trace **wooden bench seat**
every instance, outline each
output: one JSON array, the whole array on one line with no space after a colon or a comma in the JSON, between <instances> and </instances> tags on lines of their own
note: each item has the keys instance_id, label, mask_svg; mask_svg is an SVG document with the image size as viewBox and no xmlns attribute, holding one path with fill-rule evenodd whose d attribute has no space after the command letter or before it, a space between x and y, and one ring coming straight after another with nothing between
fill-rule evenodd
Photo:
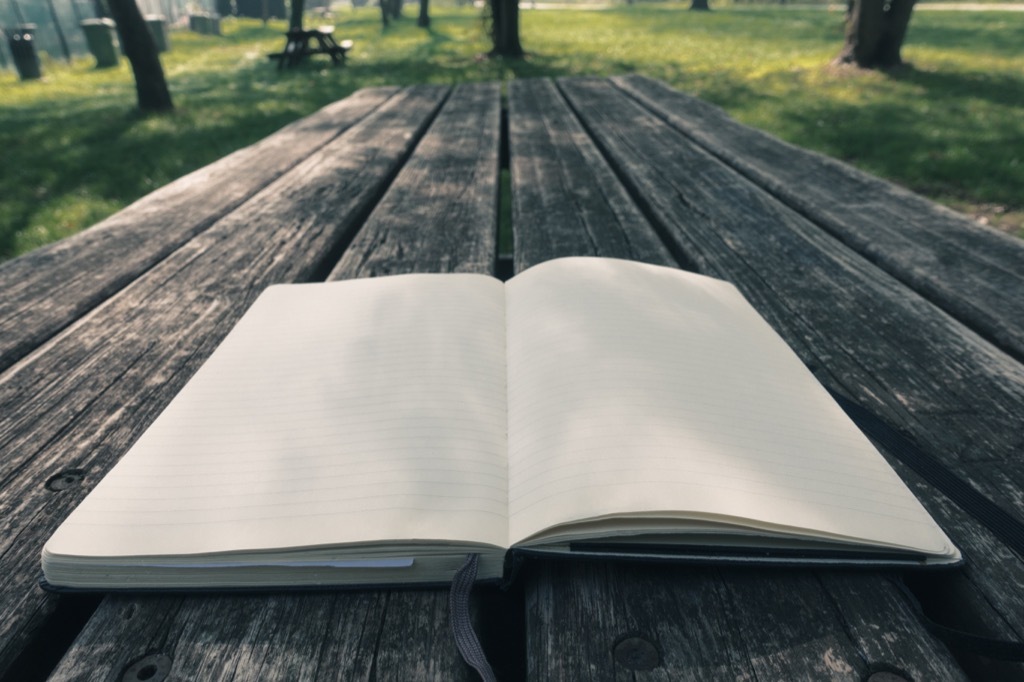
<instances>
[{"instance_id":1,"label":"wooden bench seat","mask_svg":"<svg viewBox=\"0 0 1024 682\"><path fill-rule=\"evenodd\" d=\"M7 474L0 486L2 510L0 677L55 666L50 679L119 679L137 669L183 679L474 679L456 653L448 629L446 592L437 590L370 590L308 594L115 596L83 601L42 593L36 585L40 547L70 510L126 450L207 356L254 297L269 283L436 271L496 272L498 223L512 224L515 272L560 255L602 255L684 267L733 281L826 384L856 399L914 438L929 456L1021 520L1024 471L1017 458L1024 429L1024 368L979 318L954 313L953 291L929 280L985 281L987 256L951 261L949 243L986 250L991 238L951 221L943 230L943 245L929 244L923 222L903 236L929 254L886 259L839 229L898 233L881 218L854 222L855 207L789 196L765 175L781 146L657 83L633 78L514 81L508 88L506 116L499 83L363 91L282 133L147 198L81 236L0 267L0 280L16 289L19 277L37 277L8 314L3 342L18 355L0 370L0 449ZM957 652L929 633L896 583L900 575L873 571L746 570L661 564L528 562L512 591L478 590L475 618L500 679L866 679L878 672L916 680L1020 679L1024 670ZM949 623L1011 639L1024 639L1024 558L888 451L883 452L969 559L966 568L911 582L924 604ZM34 301L51 310L23 332L17 322ZM511 215L499 215L500 174L508 165ZM900 192L877 197L879 217L907 205ZM800 174L813 196L827 192L805 167ZM198 180L233 190L229 198L218 197ZM59 277L70 263L77 287ZM822 172L837 183L846 170Z\"/></svg>"}]
</instances>

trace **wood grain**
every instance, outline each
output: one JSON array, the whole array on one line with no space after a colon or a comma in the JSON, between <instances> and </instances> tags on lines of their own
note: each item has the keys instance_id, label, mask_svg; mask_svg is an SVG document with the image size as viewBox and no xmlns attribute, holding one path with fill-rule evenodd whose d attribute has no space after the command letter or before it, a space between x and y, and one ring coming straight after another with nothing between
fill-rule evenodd
<instances>
[{"instance_id":1,"label":"wood grain","mask_svg":"<svg viewBox=\"0 0 1024 682\"><path fill-rule=\"evenodd\" d=\"M394 87L363 90L357 95L326 107L255 144L181 178L152 193L91 228L56 243L42 247L18 259L0 264L0 288L5 292L0 302L0 371L8 367L151 268L195 235L201 233L312 153L369 114L397 91Z\"/></svg>"},{"instance_id":2,"label":"wood grain","mask_svg":"<svg viewBox=\"0 0 1024 682\"><path fill-rule=\"evenodd\" d=\"M424 86L405 90L185 245L0 377L0 446L5 464L0 503L0 572L7 577L0 589L0 675L17 656L32 633L54 608L58 598L41 592L36 584L40 548L59 523L145 429L213 349L260 291L270 283L307 280L323 274L389 185L447 95L447 88ZM81 472L80 485L46 490L46 481L69 470ZM200 680L203 674L186 674Z\"/></svg>"},{"instance_id":3,"label":"wood grain","mask_svg":"<svg viewBox=\"0 0 1024 682\"><path fill-rule=\"evenodd\" d=\"M635 565L568 562L536 563L526 578L527 650L532 680L713 680L724 679L809 680L863 680L878 670L897 671L910 680L967 679L943 647L921 633L921 626L895 588L885 589L887 579L876 574L849 574L786 570L722 570L663 565ZM627 657L620 647L631 639L646 643L655 654L648 659Z\"/></svg>"},{"instance_id":4,"label":"wood grain","mask_svg":"<svg viewBox=\"0 0 1024 682\"><path fill-rule=\"evenodd\" d=\"M454 91L443 111L354 241L345 252L329 278L334 279L375 276L413 271L428 272L452 272L459 271L493 273L496 255L499 158L501 110L500 86L493 84L463 85Z\"/></svg>"},{"instance_id":5,"label":"wood grain","mask_svg":"<svg viewBox=\"0 0 1024 682\"><path fill-rule=\"evenodd\" d=\"M1024 241L987 227L898 186L858 170L839 161L784 142L758 130L737 123L718 108L640 75L612 79L616 84L707 151L883 269L1009 353L1024 362Z\"/></svg>"},{"instance_id":6,"label":"wood grain","mask_svg":"<svg viewBox=\"0 0 1024 682\"><path fill-rule=\"evenodd\" d=\"M622 258L659 264L672 262L671 255L605 162L550 81L532 80L511 82L509 105L509 163L514 185L512 194L514 247L514 267L517 272L545 260L581 254Z\"/></svg>"},{"instance_id":7,"label":"wood grain","mask_svg":"<svg viewBox=\"0 0 1024 682\"><path fill-rule=\"evenodd\" d=\"M809 571L722 571L676 566L641 566L623 563L535 562L526 575L527 659L531 678L543 680L682 679L863 679L880 665L902 670L913 679L959 679L963 674L943 646L926 633L885 577L837 575L827 588L818 573ZM665 266L677 264L637 208L623 208L623 188L613 181L613 172L550 82L515 82L510 88L510 142L517 269L528 267L553 255L599 255L646 259ZM611 195L603 209L593 207L566 217L537 199L538 187L561 187L571 182L575 186L603 186ZM619 647L657 652L653 662L639 655L640 665ZM848 625L855 617L871 625L854 631ZM583 106L615 106L603 99ZM632 127L636 119L621 118L621 127ZM559 131L545 140L538 130ZM553 234L561 248L550 249ZM613 109L608 118L623 114Z\"/></svg>"},{"instance_id":8,"label":"wood grain","mask_svg":"<svg viewBox=\"0 0 1024 682\"><path fill-rule=\"evenodd\" d=\"M118 673L147 652L158 652L169 660L171 674L183 679L291 680L304 679L372 680L377 679L471 680L470 671L458 656L448 624L447 590L376 590L312 594L217 597L192 596L170 600L158 597L112 597L105 600L52 678L74 680L84 664L96 680ZM332 279L446 269L493 274L495 255L500 97L496 84L458 87L448 100L360 231L331 275ZM413 129L423 113L407 105L403 109L410 120L403 125L388 121L396 134ZM492 630L504 615L515 612L497 609L486 612ZM125 612L135 614L131 620L148 624L139 628L124 619Z\"/></svg>"}]
</instances>

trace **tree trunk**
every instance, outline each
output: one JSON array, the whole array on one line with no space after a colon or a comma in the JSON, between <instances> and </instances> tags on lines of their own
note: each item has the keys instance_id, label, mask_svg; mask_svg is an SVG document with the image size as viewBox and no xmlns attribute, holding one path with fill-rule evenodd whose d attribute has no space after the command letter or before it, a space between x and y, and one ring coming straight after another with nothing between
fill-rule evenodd
<instances>
[{"instance_id":1,"label":"tree trunk","mask_svg":"<svg viewBox=\"0 0 1024 682\"><path fill-rule=\"evenodd\" d=\"M382 16L382 20L384 27L388 26L391 19L401 19L401 10L402 0L379 0Z\"/></svg>"},{"instance_id":2,"label":"tree trunk","mask_svg":"<svg viewBox=\"0 0 1024 682\"><path fill-rule=\"evenodd\" d=\"M420 0L419 7L419 14L417 22L417 26L424 28L429 28L430 24L430 19L428 10L429 0Z\"/></svg>"},{"instance_id":3,"label":"tree trunk","mask_svg":"<svg viewBox=\"0 0 1024 682\"><path fill-rule=\"evenodd\" d=\"M289 30L298 31L302 30L304 6L305 0L291 0L291 8Z\"/></svg>"},{"instance_id":4,"label":"tree trunk","mask_svg":"<svg viewBox=\"0 0 1024 682\"><path fill-rule=\"evenodd\" d=\"M108 5L113 18L117 25L124 52L132 66L135 79L139 109L147 112L168 111L173 109L171 97L157 51L155 42L144 20L135 0L108 0Z\"/></svg>"},{"instance_id":5,"label":"tree trunk","mask_svg":"<svg viewBox=\"0 0 1024 682\"><path fill-rule=\"evenodd\" d=\"M491 13L491 33L493 48L490 54L494 56L510 57L517 58L524 55L519 36L519 23L518 0L488 0Z\"/></svg>"},{"instance_id":6,"label":"tree trunk","mask_svg":"<svg viewBox=\"0 0 1024 682\"><path fill-rule=\"evenodd\" d=\"M902 65L901 48L906 34L915 0L849 0L846 21L845 43L843 49L833 62L839 64L855 64L862 68L890 68Z\"/></svg>"},{"instance_id":7,"label":"tree trunk","mask_svg":"<svg viewBox=\"0 0 1024 682\"><path fill-rule=\"evenodd\" d=\"M710 9L708 4L708 0L692 0L689 10L696 10L709 11Z\"/></svg>"}]
</instances>

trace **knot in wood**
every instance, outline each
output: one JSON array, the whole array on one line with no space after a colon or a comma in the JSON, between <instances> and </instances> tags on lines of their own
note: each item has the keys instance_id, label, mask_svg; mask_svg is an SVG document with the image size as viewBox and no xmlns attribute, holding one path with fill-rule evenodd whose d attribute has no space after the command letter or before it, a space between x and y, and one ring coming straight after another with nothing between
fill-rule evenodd
<instances>
[{"instance_id":1,"label":"knot in wood","mask_svg":"<svg viewBox=\"0 0 1024 682\"><path fill-rule=\"evenodd\" d=\"M163 682L169 674L171 667L172 659L164 654L149 654L137 660L124 669L121 678L121 682Z\"/></svg>"},{"instance_id":2,"label":"knot in wood","mask_svg":"<svg viewBox=\"0 0 1024 682\"><path fill-rule=\"evenodd\" d=\"M625 668L636 671L647 671L652 670L660 665L660 656L657 648L653 643L642 637L636 636L630 636L621 640L614 646L613 655L617 664Z\"/></svg>"},{"instance_id":3,"label":"knot in wood","mask_svg":"<svg viewBox=\"0 0 1024 682\"><path fill-rule=\"evenodd\" d=\"M46 484L46 488L52 491L61 491L78 486L84 480L85 474L85 469L69 469L56 474L47 480Z\"/></svg>"}]
</instances>

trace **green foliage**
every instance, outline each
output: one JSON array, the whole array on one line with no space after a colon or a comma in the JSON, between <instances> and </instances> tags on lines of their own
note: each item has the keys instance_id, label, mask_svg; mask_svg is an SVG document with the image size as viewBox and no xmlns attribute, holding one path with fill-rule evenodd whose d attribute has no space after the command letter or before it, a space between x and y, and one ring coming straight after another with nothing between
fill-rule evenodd
<instances>
[{"instance_id":1,"label":"green foliage","mask_svg":"<svg viewBox=\"0 0 1024 682\"><path fill-rule=\"evenodd\" d=\"M97 71L88 57L69 65L44 58L44 80L22 84L12 71L0 75L0 259L78 231L177 177L259 139L292 120L368 85L438 83L564 75L644 73L718 104L737 118L799 144L825 152L1024 234L1024 160L1018 140L1024 139L1024 79L1019 64L1024 13L982 12L918 12L912 21L903 57L914 65L891 74L835 70L827 67L842 43L842 14L820 10L737 5L707 13L687 12L687 4L632 5L604 11L531 11L523 1L522 35L529 57L521 61L488 60L480 56L489 49L478 9L434 8L432 29L418 29L411 17L382 30L377 8L338 12L336 37L356 40L347 65L336 69L321 56L292 71L277 71L265 55L283 48L285 22L224 19L222 38L174 31L170 51L161 57L178 111L170 115L144 117L134 113L134 88L129 65Z\"/></svg>"}]
</instances>

